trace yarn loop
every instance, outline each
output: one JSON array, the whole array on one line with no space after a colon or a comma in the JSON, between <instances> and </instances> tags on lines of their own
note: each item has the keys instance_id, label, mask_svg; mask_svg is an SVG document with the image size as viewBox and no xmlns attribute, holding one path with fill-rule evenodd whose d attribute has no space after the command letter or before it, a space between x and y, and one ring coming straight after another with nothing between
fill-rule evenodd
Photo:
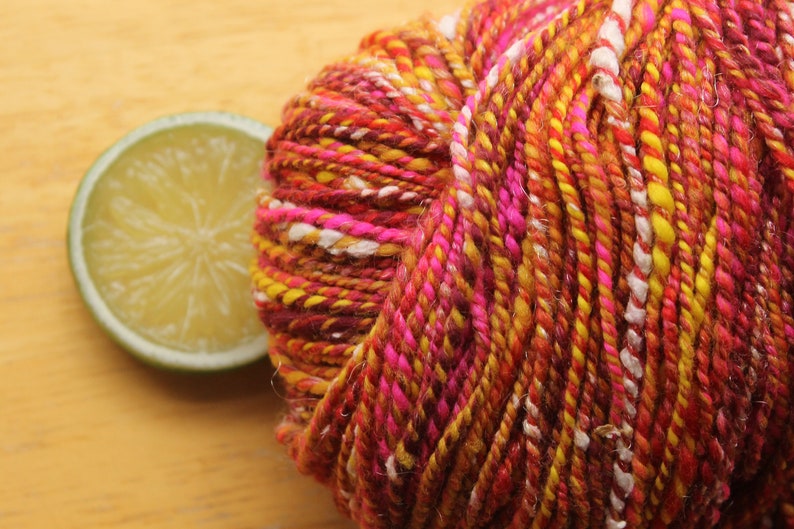
<instances>
[{"instance_id":1,"label":"yarn loop","mask_svg":"<svg viewBox=\"0 0 794 529\"><path fill-rule=\"evenodd\" d=\"M428 17L365 37L357 54L328 66L284 107L283 122L269 141L264 190L259 196L253 238L259 255L252 269L256 303L272 337L270 356L285 387L288 411L276 434L299 466L332 489L338 507L365 528L733 528L794 527L794 34L790 4L781 0L482 0L439 20Z\"/></svg>"}]
</instances>

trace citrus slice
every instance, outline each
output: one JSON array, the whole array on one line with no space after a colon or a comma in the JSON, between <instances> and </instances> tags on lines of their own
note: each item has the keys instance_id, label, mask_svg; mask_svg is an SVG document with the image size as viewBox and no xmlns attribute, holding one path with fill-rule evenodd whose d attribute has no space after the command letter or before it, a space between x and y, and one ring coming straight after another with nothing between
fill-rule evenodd
<instances>
[{"instance_id":1,"label":"citrus slice","mask_svg":"<svg viewBox=\"0 0 794 529\"><path fill-rule=\"evenodd\" d=\"M248 363L266 354L267 339L252 302L248 266L254 254L250 239L255 191L259 184L264 144L272 129L252 120L229 113L201 112L163 117L134 130L101 155L83 178L72 204L68 228L68 247L71 270L85 303L102 328L124 348L146 362L167 368L198 371L220 370Z\"/></svg>"}]
</instances>

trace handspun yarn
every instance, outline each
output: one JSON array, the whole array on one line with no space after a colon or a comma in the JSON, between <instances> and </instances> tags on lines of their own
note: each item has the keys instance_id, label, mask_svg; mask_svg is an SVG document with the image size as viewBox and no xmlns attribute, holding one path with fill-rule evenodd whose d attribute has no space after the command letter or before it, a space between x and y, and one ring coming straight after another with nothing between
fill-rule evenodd
<instances>
[{"instance_id":1,"label":"handspun yarn","mask_svg":"<svg viewBox=\"0 0 794 529\"><path fill-rule=\"evenodd\" d=\"M252 269L256 302L273 337L270 355L285 388L288 410L276 434L302 470L331 487L338 507L365 528L707 528L794 527L794 110L794 28L789 4L781 0L484 0L440 20L426 18L363 38L357 54L330 65L285 107L282 124L269 142L265 189L258 197L254 235L258 258Z\"/></svg>"}]
</instances>

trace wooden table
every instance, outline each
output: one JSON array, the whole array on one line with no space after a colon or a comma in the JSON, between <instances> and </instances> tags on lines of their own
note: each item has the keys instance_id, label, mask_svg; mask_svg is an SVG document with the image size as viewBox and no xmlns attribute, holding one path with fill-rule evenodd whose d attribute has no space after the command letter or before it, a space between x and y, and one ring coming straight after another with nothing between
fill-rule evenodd
<instances>
[{"instance_id":1,"label":"wooden table","mask_svg":"<svg viewBox=\"0 0 794 529\"><path fill-rule=\"evenodd\" d=\"M413 18L432 5L424 0L353 1L145 0L114 2L103 0L4 0L0 13L0 183L0 526L4 528L281 528L349 528L353 525L337 514L328 492L297 472L272 435L284 405L271 384L272 370L266 362L214 377L159 372L136 362L103 335L84 308L72 282L66 259L65 229L70 201L84 171L103 150L130 129L161 115L192 110L228 110L275 125L283 103L326 63L353 50L365 32ZM454 10L461 0L436 0L431 7L439 15Z\"/></svg>"}]
</instances>

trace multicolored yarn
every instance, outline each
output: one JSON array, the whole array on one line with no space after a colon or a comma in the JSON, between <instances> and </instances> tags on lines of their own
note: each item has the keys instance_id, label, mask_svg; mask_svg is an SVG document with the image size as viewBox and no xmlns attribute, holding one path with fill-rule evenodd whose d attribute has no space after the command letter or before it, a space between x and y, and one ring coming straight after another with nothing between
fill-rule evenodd
<instances>
[{"instance_id":1,"label":"multicolored yarn","mask_svg":"<svg viewBox=\"0 0 794 529\"><path fill-rule=\"evenodd\" d=\"M329 66L285 107L282 124L270 141L266 172L269 188L258 197L254 241L260 255L252 270L260 316L272 332L271 357L285 386L289 409L277 433L301 468L332 488L339 507L365 528L794 528L794 30L790 4L777 0L485 0L437 22L429 18L366 37L357 55Z\"/></svg>"}]
</instances>

